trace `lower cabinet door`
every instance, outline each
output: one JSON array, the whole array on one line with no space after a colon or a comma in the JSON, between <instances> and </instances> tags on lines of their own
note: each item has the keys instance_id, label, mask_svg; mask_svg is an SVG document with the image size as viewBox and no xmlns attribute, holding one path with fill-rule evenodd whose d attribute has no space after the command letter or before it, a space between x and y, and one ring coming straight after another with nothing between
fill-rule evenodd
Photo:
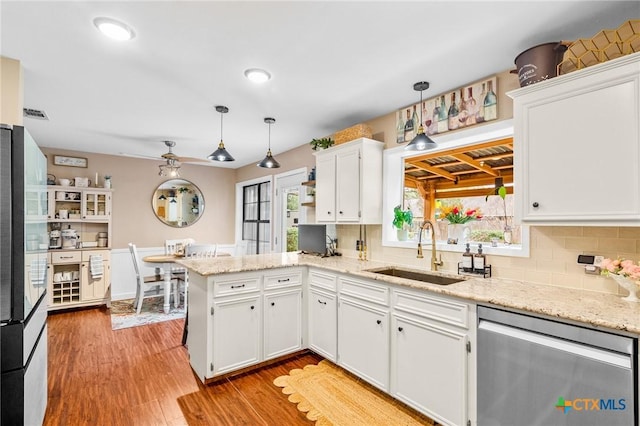
<instances>
[{"instance_id":1,"label":"lower cabinet door","mask_svg":"<svg viewBox=\"0 0 640 426\"><path fill-rule=\"evenodd\" d=\"M377 387L387 392L389 388L389 312L349 299L341 298L339 304L338 313L338 364L342 366Z\"/></svg>"},{"instance_id":2,"label":"lower cabinet door","mask_svg":"<svg viewBox=\"0 0 640 426\"><path fill-rule=\"evenodd\" d=\"M100 300L104 299L108 288L108 284L110 281L110 270L108 261L103 261L103 275L98 278L93 278L90 271L89 262L83 262L81 268L81 301L87 301Z\"/></svg>"},{"instance_id":3,"label":"lower cabinet door","mask_svg":"<svg viewBox=\"0 0 640 426\"><path fill-rule=\"evenodd\" d=\"M468 357L466 347L468 337L463 331L459 331L434 323L401 316L394 314L392 318L391 343L391 391L392 395L440 423L451 425L466 425L468 416L467 383Z\"/></svg>"},{"instance_id":4,"label":"lower cabinet door","mask_svg":"<svg viewBox=\"0 0 640 426\"><path fill-rule=\"evenodd\" d=\"M302 346L302 308L301 304L302 298L302 289L297 289L264 295L264 359L266 360L299 350Z\"/></svg>"},{"instance_id":5,"label":"lower cabinet door","mask_svg":"<svg viewBox=\"0 0 640 426\"><path fill-rule=\"evenodd\" d=\"M260 361L260 341L261 307L259 294L251 297L229 299L222 301L214 301L213 330L213 375L218 375L254 364Z\"/></svg>"},{"instance_id":6,"label":"lower cabinet door","mask_svg":"<svg viewBox=\"0 0 640 426\"><path fill-rule=\"evenodd\" d=\"M337 356L337 300L335 294L320 291L314 288L309 288L308 315L308 330L309 348L331 361L336 362Z\"/></svg>"}]
</instances>

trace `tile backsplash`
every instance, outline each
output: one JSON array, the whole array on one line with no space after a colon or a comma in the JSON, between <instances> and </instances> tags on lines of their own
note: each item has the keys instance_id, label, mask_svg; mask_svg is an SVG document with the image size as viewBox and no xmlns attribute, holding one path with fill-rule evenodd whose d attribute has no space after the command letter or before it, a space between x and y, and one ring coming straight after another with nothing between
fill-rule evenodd
<instances>
[{"instance_id":1,"label":"tile backsplash","mask_svg":"<svg viewBox=\"0 0 640 426\"><path fill-rule=\"evenodd\" d=\"M622 257L636 261L640 260L640 227L606 227L540 226L530 228L530 258L487 255L487 263L492 265L492 272L494 277L513 279L544 284L613 294L626 295L626 291L622 289L610 278L585 274L584 267L577 264L578 254L587 254L600 255L611 258ZM425 259L416 259L416 249L382 247L381 225L367 225L368 255L369 259L396 263L409 266L430 269L429 247L425 247ZM359 236L359 226L351 225L337 225L338 250L345 256L357 258L359 253L355 250L355 243ZM461 253L442 252L443 267L439 270L457 273L457 264L461 259Z\"/></svg>"}]
</instances>

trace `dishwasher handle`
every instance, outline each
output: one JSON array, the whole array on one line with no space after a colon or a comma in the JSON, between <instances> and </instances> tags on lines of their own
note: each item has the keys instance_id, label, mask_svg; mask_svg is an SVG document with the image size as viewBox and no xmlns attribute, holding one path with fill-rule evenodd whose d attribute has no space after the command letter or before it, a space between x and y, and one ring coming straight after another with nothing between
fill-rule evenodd
<instances>
[{"instance_id":1,"label":"dishwasher handle","mask_svg":"<svg viewBox=\"0 0 640 426\"><path fill-rule=\"evenodd\" d=\"M631 356L629 355L597 348L567 340L562 339L538 333L480 319L478 327L479 333L488 332L502 335L565 352L628 369L632 368Z\"/></svg>"}]
</instances>

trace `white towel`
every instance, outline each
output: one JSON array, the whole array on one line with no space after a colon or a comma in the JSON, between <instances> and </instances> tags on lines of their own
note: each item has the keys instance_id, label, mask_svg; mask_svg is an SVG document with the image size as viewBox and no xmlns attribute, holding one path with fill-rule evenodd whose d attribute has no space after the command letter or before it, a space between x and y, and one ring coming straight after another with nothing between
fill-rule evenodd
<instances>
[{"instance_id":1,"label":"white towel","mask_svg":"<svg viewBox=\"0 0 640 426\"><path fill-rule=\"evenodd\" d=\"M103 257L100 255L90 255L90 271L92 279L98 279L103 277L104 270L103 263Z\"/></svg>"},{"instance_id":2,"label":"white towel","mask_svg":"<svg viewBox=\"0 0 640 426\"><path fill-rule=\"evenodd\" d=\"M30 271L30 282L33 287L41 287L46 286L45 278L46 276L47 262L47 258L40 258L31 260Z\"/></svg>"}]
</instances>

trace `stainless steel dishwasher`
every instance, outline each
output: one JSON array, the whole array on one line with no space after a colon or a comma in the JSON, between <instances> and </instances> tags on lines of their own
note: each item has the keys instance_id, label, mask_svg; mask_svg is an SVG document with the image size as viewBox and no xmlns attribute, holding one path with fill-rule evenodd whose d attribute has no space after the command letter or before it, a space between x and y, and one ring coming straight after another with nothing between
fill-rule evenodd
<instances>
[{"instance_id":1,"label":"stainless steel dishwasher","mask_svg":"<svg viewBox=\"0 0 640 426\"><path fill-rule=\"evenodd\" d=\"M477 343L478 426L546 426L557 425L638 426L637 338L623 336L483 306L478 306L478 345Z\"/></svg>"}]
</instances>

